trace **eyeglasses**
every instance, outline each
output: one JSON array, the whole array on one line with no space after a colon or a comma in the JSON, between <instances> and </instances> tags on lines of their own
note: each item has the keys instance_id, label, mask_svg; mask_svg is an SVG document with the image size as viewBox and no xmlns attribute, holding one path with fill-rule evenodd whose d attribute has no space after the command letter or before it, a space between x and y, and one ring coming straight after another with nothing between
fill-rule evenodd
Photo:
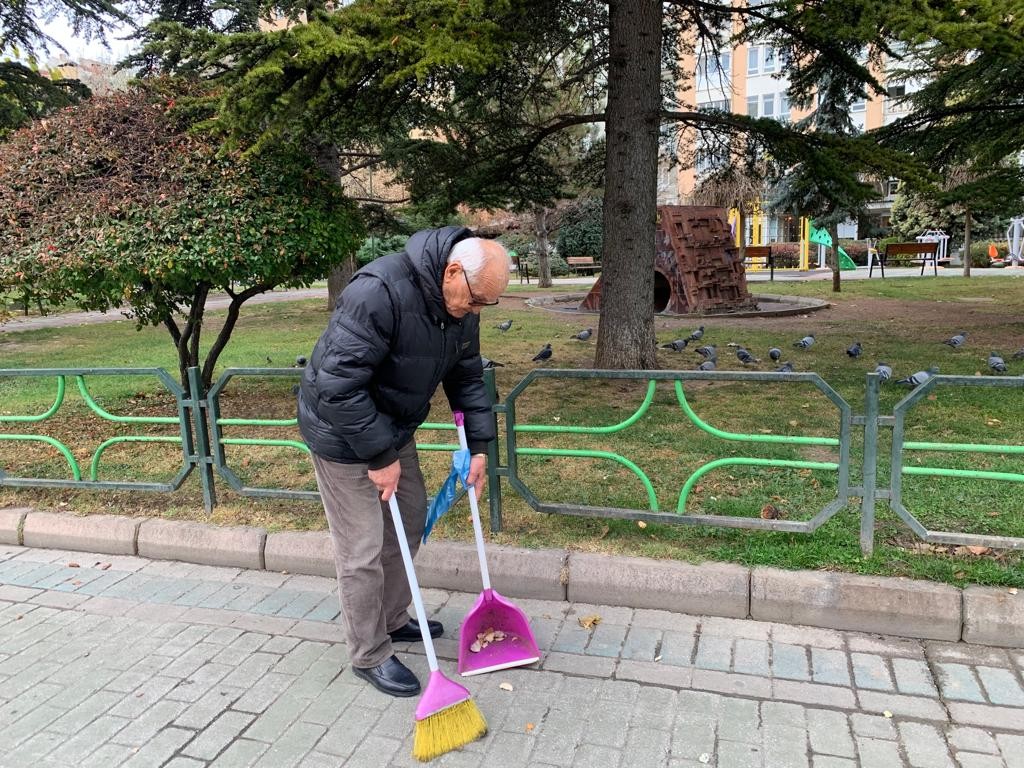
<instances>
[{"instance_id":1,"label":"eyeglasses","mask_svg":"<svg viewBox=\"0 0 1024 768\"><path fill-rule=\"evenodd\" d=\"M466 271L463 270L464 277L470 297L470 306L484 307L485 306L493 306L498 305L499 301L498 300L490 301L483 301L478 299L474 294L470 285Z\"/></svg>"}]
</instances>

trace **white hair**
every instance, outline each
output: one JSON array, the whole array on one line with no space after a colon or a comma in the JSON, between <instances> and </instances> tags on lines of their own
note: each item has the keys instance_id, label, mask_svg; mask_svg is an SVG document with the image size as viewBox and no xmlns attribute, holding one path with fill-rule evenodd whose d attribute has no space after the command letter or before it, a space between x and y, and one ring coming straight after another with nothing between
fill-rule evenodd
<instances>
[{"instance_id":1,"label":"white hair","mask_svg":"<svg viewBox=\"0 0 1024 768\"><path fill-rule=\"evenodd\" d=\"M484 239L474 237L464 239L455 244L448 257L448 263L458 262L465 272L468 279L474 279L482 272L487 261L488 255L483 246Z\"/></svg>"}]
</instances>

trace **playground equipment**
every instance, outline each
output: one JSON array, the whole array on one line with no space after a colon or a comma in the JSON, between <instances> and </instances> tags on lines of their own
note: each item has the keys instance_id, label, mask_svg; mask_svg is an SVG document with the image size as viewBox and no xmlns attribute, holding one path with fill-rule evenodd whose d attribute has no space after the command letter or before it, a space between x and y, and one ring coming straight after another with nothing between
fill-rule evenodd
<instances>
[{"instance_id":1,"label":"playground equipment","mask_svg":"<svg viewBox=\"0 0 1024 768\"><path fill-rule=\"evenodd\" d=\"M815 227L812 220L806 217L800 217L799 257L797 264L788 268L806 272L811 269L811 245L817 245L817 262L815 268L822 269L827 267L827 249L832 246L831 238L826 230ZM749 226L749 241L746 246L770 246L768 232L768 216L755 204L752 212L747 219ZM728 219L735 245L739 247L746 233L740 231L738 210L734 208L729 210ZM767 262L764 258L747 259L745 266L748 271L755 272L770 268ZM843 248L839 246L840 269L844 271L855 270L856 265ZM776 257L774 267L777 271L786 267L780 267Z\"/></svg>"},{"instance_id":2,"label":"playground equipment","mask_svg":"<svg viewBox=\"0 0 1024 768\"><path fill-rule=\"evenodd\" d=\"M755 308L756 304L748 289L743 265L738 261L729 228L726 212L723 208L704 206L659 206L657 210L656 234L654 311L676 314L703 312L722 312ZM603 277L599 278L579 308L595 312L600 308Z\"/></svg>"},{"instance_id":3,"label":"playground equipment","mask_svg":"<svg viewBox=\"0 0 1024 768\"><path fill-rule=\"evenodd\" d=\"M948 260L948 242L951 237L942 230L934 229L928 229L914 239L918 242L933 242L938 243L938 247L936 255L937 261L941 261Z\"/></svg>"},{"instance_id":4,"label":"playground equipment","mask_svg":"<svg viewBox=\"0 0 1024 768\"><path fill-rule=\"evenodd\" d=\"M1009 265L1014 267L1024 265L1024 217L1016 217L1011 219L1010 225L1007 231L1008 255Z\"/></svg>"},{"instance_id":5,"label":"playground equipment","mask_svg":"<svg viewBox=\"0 0 1024 768\"><path fill-rule=\"evenodd\" d=\"M824 229L818 229L811 224L810 228L809 241L818 245L819 264L819 268L824 268L826 265L826 259L825 250L832 247L833 243L831 235ZM845 271L856 270L856 265L842 247L838 245L839 262L840 270Z\"/></svg>"}]
</instances>

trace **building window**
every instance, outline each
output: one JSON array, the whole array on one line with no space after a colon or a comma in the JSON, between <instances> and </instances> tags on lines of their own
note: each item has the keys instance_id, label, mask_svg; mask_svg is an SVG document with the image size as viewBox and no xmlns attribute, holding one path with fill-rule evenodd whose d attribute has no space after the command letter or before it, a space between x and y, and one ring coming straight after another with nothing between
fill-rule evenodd
<instances>
[{"instance_id":1,"label":"building window","mask_svg":"<svg viewBox=\"0 0 1024 768\"><path fill-rule=\"evenodd\" d=\"M866 102L864 98L860 98L850 103L850 108L851 112L861 112L865 111L866 107Z\"/></svg>"},{"instance_id":2,"label":"building window","mask_svg":"<svg viewBox=\"0 0 1024 768\"><path fill-rule=\"evenodd\" d=\"M755 118L759 116L759 97L755 96L747 96L747 115Z\"/></svg>"},{"instance_id":3,"label":"building window","mask_svg":"<svg viewBox=\"0 0 1024 768\"><path fill-rule=\"evenodd\" d=\"M900 183L898 179L888 179L886 187L886 197L895 197L899 190Z\"/></svg>"},{"instance_id":4,"label":"building window","mask_svg":"<svg viewBox=\"0 0 1024 768\"><path fill-rule=\"evenodd\" d=\"M723 51L716 55L702 55L697 61L697 72L698 88L706 90L710 87L716 87L729 84L731 73L731 51Z\"/></svg>"},{"instance_id":5,"label":"building window","mask_svg":"<svg viewBox=\"0 0 1024 768\"><path fill-rule=\"evenodd\" d=\"M763 60L762 71L765 73L771 73L775 71L776 67L777 56L776 49L767 45L763 47Z\"/></svg>"},{"instance_id":6,"label":"building window","mask_svg":"<svg viewBox=\"0 0 1024 768\"><path fill-rule=\"evenodd\" d=\"M788 100L788 95L784 92L778 94L778 113L777 117L780 122L788 123L790 120L790 108Z\"/></svg>"},{"instance_id":7,"label":"building window","mask_svg":"<svg viewBox=\"0 0 1024 768\"><path fill-rule=\"evenodd\" d=\"M761 115L764 117L775 117L775 94L764 94L762 97L762 106Z\"/></svg>"},{"instance_id":8,"label":"building window","mask_svg":"<svg viewBox=\"0 0 1024 768\"><path fill-rule=\"evenodd\" d=\"M695 163L695 168L697 175L702 175L711 170L728 165L730 159L728 145L722 140L713 136L706 137L700 136L697 140Z\"/></svg>"},{"instance_id":9,"label":"building window","mask_svg":"<svg viewBox=\"0 0 1024 768\"><path fill-rule=\"evenodd\" d=\"M760 46L755 46L751 45L748 50L748 64L747 71L748 75L755 75L759 73L760 57Z\"/></svg>"},{"instance_id":10,"label":"building window","mask_svg":"<svg viewBox=\"0 0 1024 768\"><path fill-rule=\"evenodd\" d=\"M724 99L722 100L715 100L702 103L698 105L698 111L708 111L715 110L725 112L729 112L729 101Z\"/></svg>"},{"instance_id":11,"label":"building window","mask_svg":"<svg viewBox=\"0 0 1024 768\"><path fill-rule=\"evenodd\" d=\"M887 87L887 99L898 99L903 98L906 94L906 89L905 85L902 84L898 85L892 85Z\"/></svg>"}]
</instances>

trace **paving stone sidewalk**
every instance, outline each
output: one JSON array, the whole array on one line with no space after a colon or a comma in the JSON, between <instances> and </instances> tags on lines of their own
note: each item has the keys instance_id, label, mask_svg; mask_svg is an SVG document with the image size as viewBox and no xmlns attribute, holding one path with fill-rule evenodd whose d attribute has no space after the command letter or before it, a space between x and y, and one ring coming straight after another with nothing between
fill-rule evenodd
<instances>
[{"instance_id":1,"label":"paving stone sidewalk","mask_svg":"<svg viewBox=\"0 0 1024 768\"><path fill-rule=\"evenodd\" d=\"M545 654L542 666L471 678L466 681L491 727L488 737L435 762L439 766L646 766L754 768L1024 768L1024 651L613 607L523 600ZM0 768L257 766L268 768L347 766L411 766L412 713L417 701L385 697L351 675L339 625L334 581L315 577L16 547L0 549ZM475 595L428 590L426 602L448 630L437 646L447 672L454 676L455 630ZM427 667L417 645L399 647L399 652L422 677ZM578 620L599 615L591 630Z\"/></svg>"}]
</instances>

